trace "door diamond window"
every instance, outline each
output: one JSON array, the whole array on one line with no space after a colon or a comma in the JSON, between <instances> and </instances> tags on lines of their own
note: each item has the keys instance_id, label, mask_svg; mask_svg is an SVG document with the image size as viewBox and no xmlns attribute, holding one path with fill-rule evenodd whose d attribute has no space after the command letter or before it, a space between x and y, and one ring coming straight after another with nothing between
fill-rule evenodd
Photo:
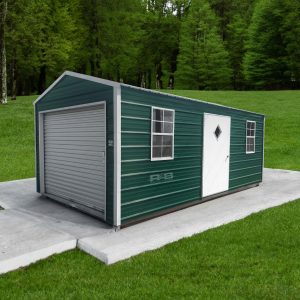
<instances>
[{"instance_id":1,"label":"door diamond window","mask_svg":"<svg viewBox=\"0 0 300 300\"><path fill-rule=\"evenodd\" d=\"M217 139L218 139L222 132L222 131L219 125L218 125L214 133Z\"/></svg>"}]
</instances>

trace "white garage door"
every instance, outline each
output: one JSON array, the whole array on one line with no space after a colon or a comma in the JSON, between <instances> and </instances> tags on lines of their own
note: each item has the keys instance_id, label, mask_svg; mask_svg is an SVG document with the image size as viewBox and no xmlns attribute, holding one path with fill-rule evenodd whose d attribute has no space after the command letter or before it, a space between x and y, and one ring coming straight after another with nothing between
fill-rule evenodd
<instances>
[{"instance_id":1,"label":"white garage door","mask_svg":"<svg viewBox=\"0 0 300 300\"><path fill-rule=\"evenodd\" d=\"M106 190L106 131L105 110L104 104L90 107L71 109L61 111L44 113L44 172L45 192L48 196L105 219Z\"/></svg>"}]
</instances>

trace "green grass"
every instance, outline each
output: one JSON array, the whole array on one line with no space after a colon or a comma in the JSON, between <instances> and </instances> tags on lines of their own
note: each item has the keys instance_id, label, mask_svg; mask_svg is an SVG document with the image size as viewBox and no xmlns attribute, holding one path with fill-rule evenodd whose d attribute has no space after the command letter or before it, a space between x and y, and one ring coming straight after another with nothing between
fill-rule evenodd
<instances>
[{"instance_id":1,"label":"green grass","mask_svg":"<svg viewBox=\"0 0 300 300\"><path fill-rule=\"evenodd\" d=\"M0 277L0 299L143 299L286 299L300 299L300 200L253 215L247 218L168 245L161 249L145 253L114 265L106 266L92 257L77 250L54 256L24 269L19 270Z\"/></svg>"},{"instance_id":2,"label":"green grass","mask_svg":"<svg viewBox=\"0 0 300 300\"><path fill-rule=\"evenodd\" d=\"M33 106L32 104L36 96L29 97L19 97L17 101L9 101L7 105L0 105L0 181L5 181L24 178L34 177L34 123Z\"/></svg>"},{"instance_id":3,"label":"green grass","mask_svg":"<svg viewBox=\"0 0 300 300\"><path fill-rule=\"evenodd\" d=\"M265 167L287 169L300 170L300 165L299 161L300 153L300 141L299 134L300 120L299 116L300 106L300 91L264 91L260 92L212 91L177 91L170 91L175 94L209 101L266 114L265 164ZM0 105L0 135L1 139L0 148L0 181L34 177L34 138L33 109L32 102L35 100L36 96L31 97L20 97L14 102L10 101L8 105Z\"/></svg>"},{"instance_id":4,"label":"green grass","mask_svg":"<svg viewBox=\"0 0 300 300\"><path fill-rule=\"evenodd\" d=\"M77 250L55 256L23 269L0 276L0 299L158 299L300 299L300 200L253 215L247 218L169 245L161 249L143 254L111 266L106 266L92 257ZM299 170L300 144L299 131L300 91L260 92L233 92L171 91L176 94L205 100L267 114L266 129L265 163L267 167ZM15 102L11 102L6 106L0 106L1 143L0 148L0 181L29 177L34 176L33 117L32 103L35 97L21 97Z\"/></svg>"}]
</instances>

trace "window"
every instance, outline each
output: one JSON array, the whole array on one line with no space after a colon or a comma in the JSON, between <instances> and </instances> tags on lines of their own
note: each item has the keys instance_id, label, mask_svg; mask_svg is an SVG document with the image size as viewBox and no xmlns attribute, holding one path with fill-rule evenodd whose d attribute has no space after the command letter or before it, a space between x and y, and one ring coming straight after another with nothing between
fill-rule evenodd
<instances>
[{"instance_id":1,"label":"window","mask_svg":"<svg viewBox=\"0 0 300 300\"><path fill-rule=\"evenodd\" d=\"M151 160L162 160L173 159L174 155L174 120L175 114L174 110L152 107L151 132Z\"/></svg>"},{"instance_id":2,"label":"window","mask_svg":"<svg viewBox=\"0 0 300 300\"><path fill-rule=\"evenodd\" d=\"M254 121L247 121L246 124L246 152L247 154L251 153L255 153L255 144L256 126L256 122Z\"/></svg>"}]
</instances>

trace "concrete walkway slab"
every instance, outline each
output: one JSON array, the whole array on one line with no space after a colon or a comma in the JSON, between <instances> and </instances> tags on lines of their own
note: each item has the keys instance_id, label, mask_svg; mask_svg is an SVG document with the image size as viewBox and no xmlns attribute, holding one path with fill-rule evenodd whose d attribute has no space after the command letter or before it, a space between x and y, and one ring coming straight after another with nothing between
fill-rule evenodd
<instances>
[{"instance_id":1,"label":"concrete walkway slab","mask_svg":"<svg viewBox=\"0 0 300 300\"><path fill-rule=\"evenodd\" d=\"M244 218L250 214L300 198L300 172L265 169L264 178L264 182L258 187L250 189L223 197L157 218L133 226L105 236L96 236L80 239L78 243L79 248L88 253L96 257L107 264L111 264L149 250L157 249L167 244L178 240L230 222Z\"/></svg>"},{"instance_id":2,"label":"concrete walkway slab","mask_svg":"<svg viewBox=\"0 0 300 300\"><path fill-rule=\"evenodd\" d=\"M3 273L14 270L20 267L26 266L36 261L57 253L76 248L77 239L70 235L50 228L44 223L33 218L27 214L15 211L8 210L1 212L0 217L0 274Z\"/></svg>"},{"instance_id":3,"label":"concrete walkway slab","mask_svg":"<svg viewBox=\"0 0 300 300\"><path fill-rule=\"evenodd\" d=\"M20 180L0 183L0 206L5 209L0 211L0 274L25 266L54 254L76 248L78 239L95 235L105 234L113 230L112 228L100 221L94 218L41 196L36 192L35 179Z\"/></svg>"},{"instance_id":4,"label":"concrete walkway slab","mask_svg":"<svg viewBox=\"0 0 300 300\"><path fill-rule=\"evenodd\" d=\"M253 213L300 198L300 172L281 170L264 169L264 181L261 186L226 196L129 227L116 232L101 221L41 196L35 192L35 179L29 179L0 183L0 204L5 210L0 210L0 274L19 268L56 253L75 248L76 246L99 259L107 264L111 264L149 250L157 249L169 243L245 217Z\"/></svg>"}]
</instances>

